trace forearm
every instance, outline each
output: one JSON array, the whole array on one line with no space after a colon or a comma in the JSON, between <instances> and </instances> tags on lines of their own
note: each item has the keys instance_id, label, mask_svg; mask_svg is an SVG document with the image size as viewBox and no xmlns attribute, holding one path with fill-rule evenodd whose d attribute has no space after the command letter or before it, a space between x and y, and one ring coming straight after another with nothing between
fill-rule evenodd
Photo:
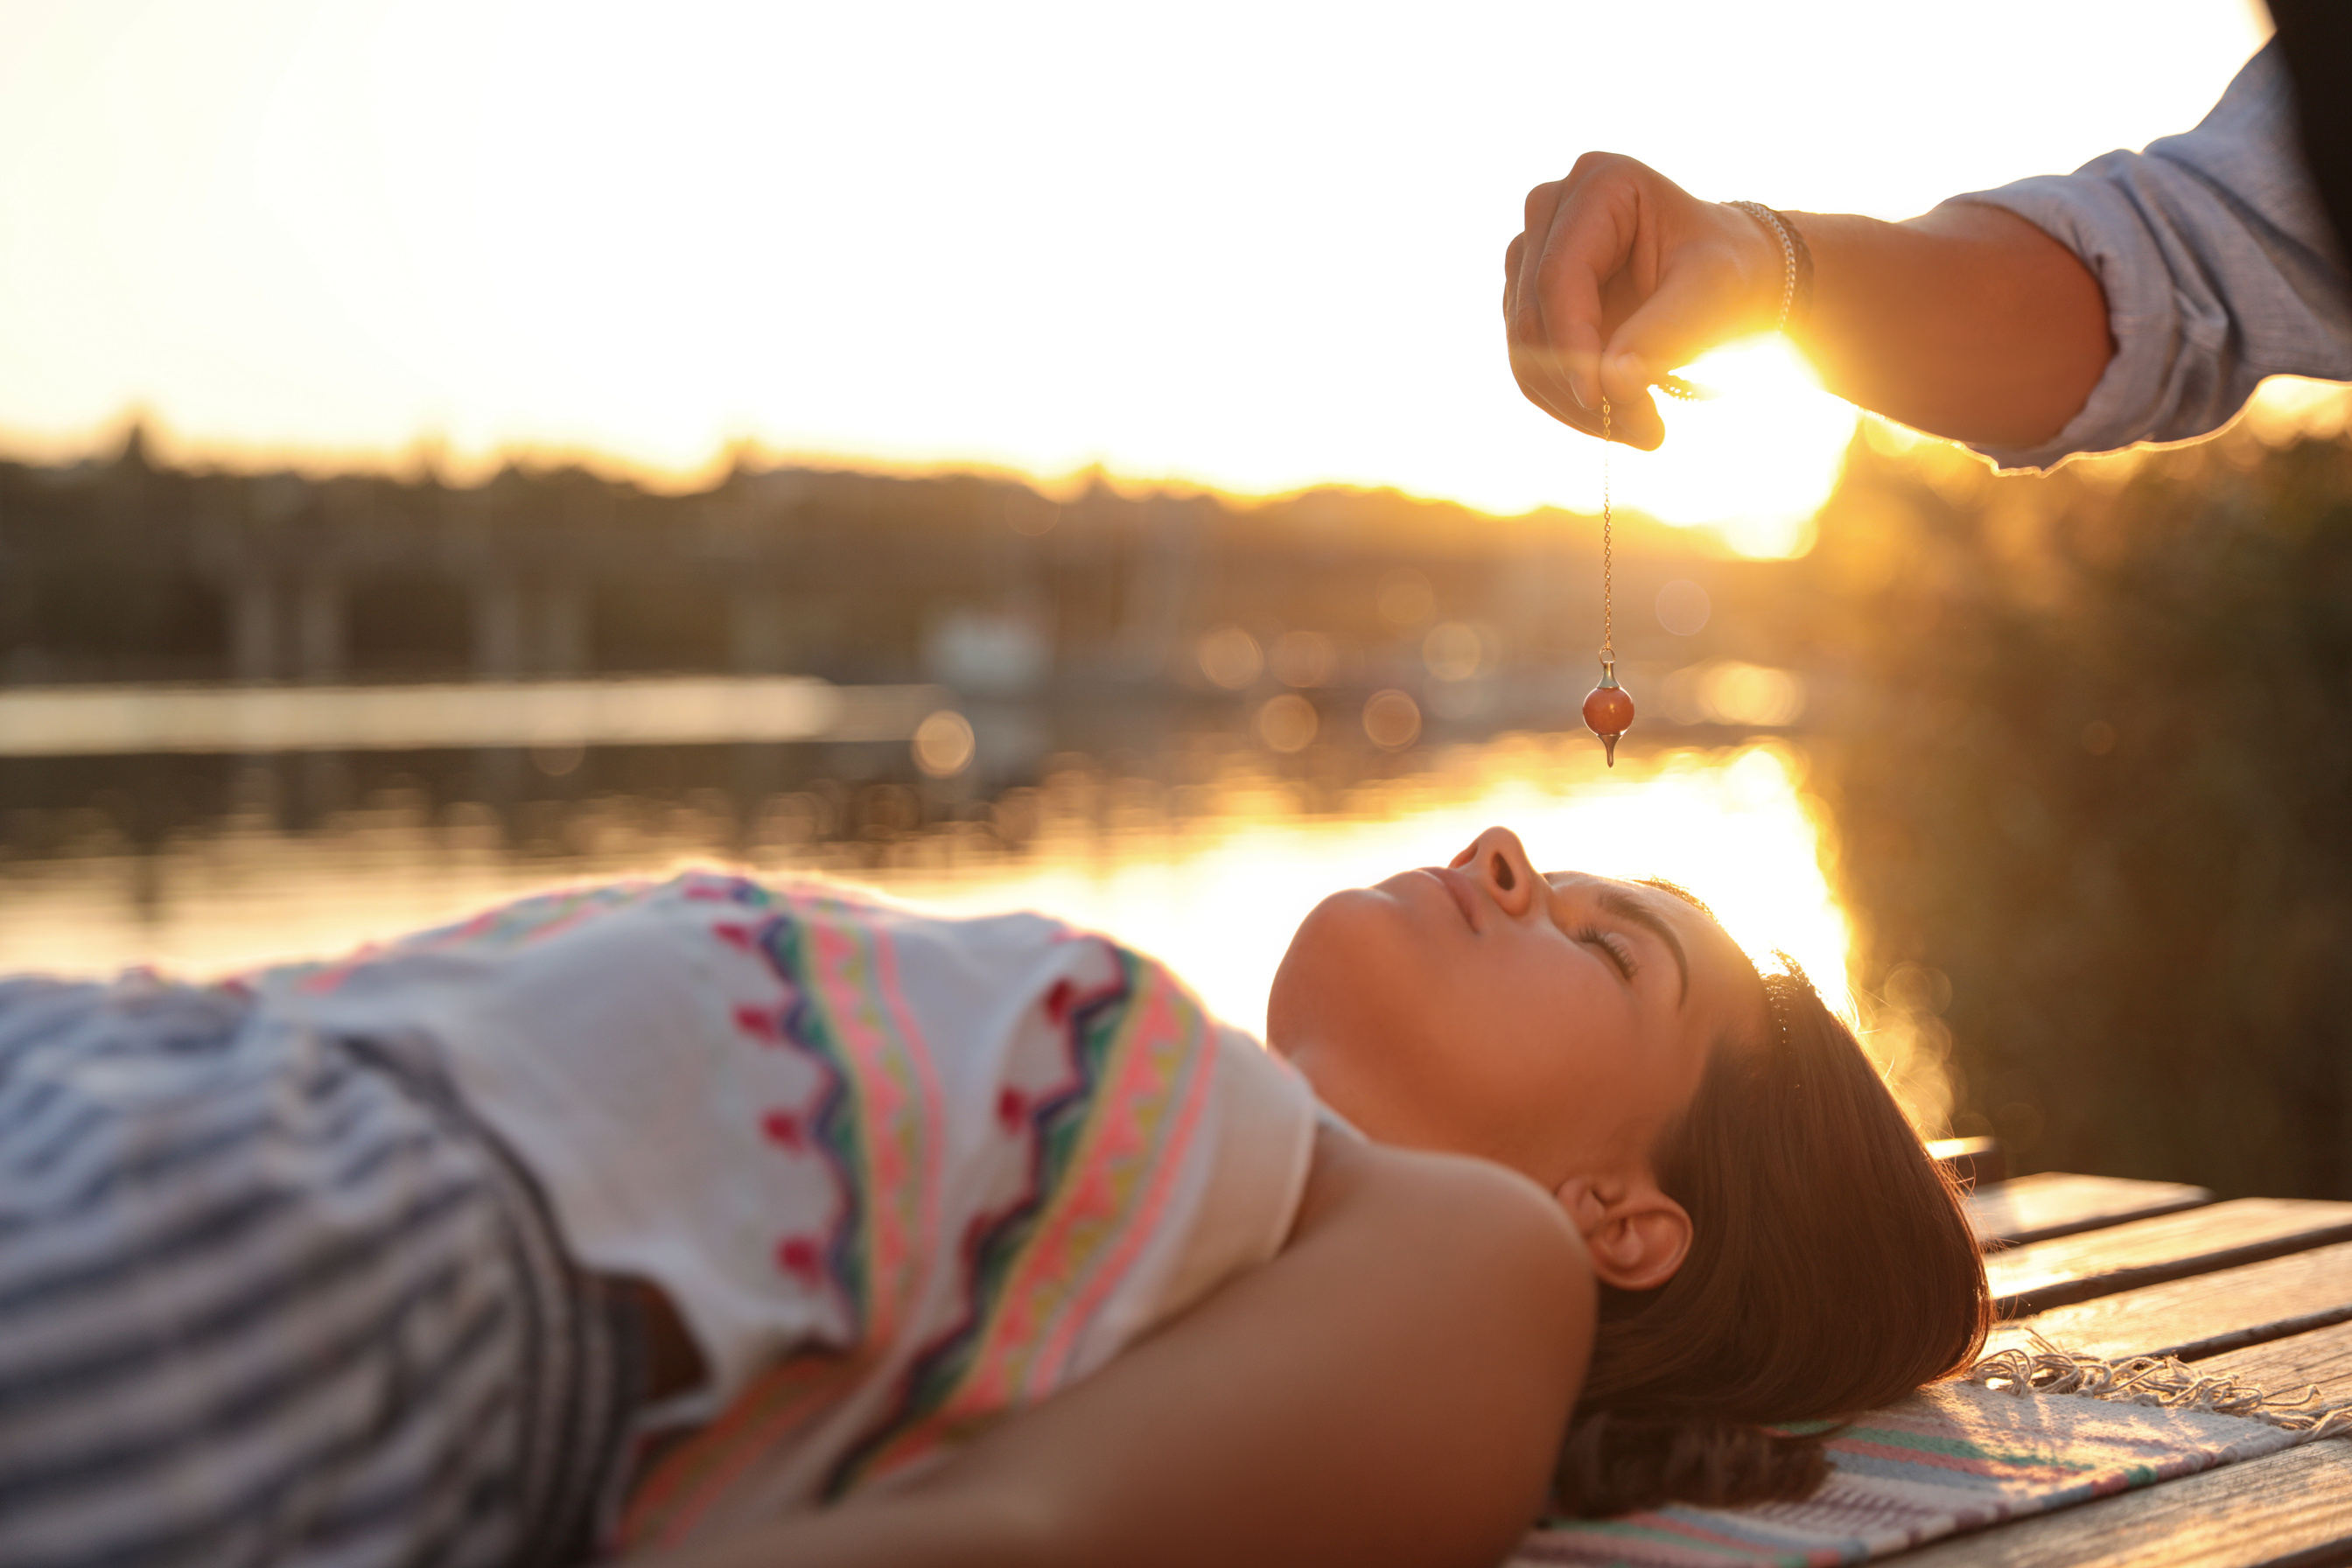
<instances>
[{"instance_id":1,"label":"forearm","mask_svg":"<svg viewBox=\"0 0 2352 1568\"><path fill-rule=\"evenodd\" d=\"M1990 447L2032 447L2058 434L2083 405L2113 354L2105 298L2097 279L2073 252L2014 213L1981 204L1953 204L1900 224L1843 215L1792 214L1814 258L1813 310L1795 336L1832 393L1923 431Z\"/></svg>"},{"instance_id":2,"label":"forearm","mask_svg":"<svg viewBox=\"0 0 2352 1568\"><path fill-rule=\"evenodd\" d=\"M1295 1237L1283 1253L1092 1376L1013 1419L903 1491L866 1498L691 1555L672 1568L854 1568L1221 1564L1221 1568L1489 1563L1505 1552L1538 1508L1589 1345L1593 1300L1580 1249L1556 1207L1517 1176L1467 1163L1342 1149L1336 1172L1319 1166Z\"/></svg>"},{"instance_id":3,"label":"forearm","mask_svg":"<svg viewBox=\"0 0 2352 1568\"><path fill-rule=\"evenodd\" d=\"M1790 214L1814 259L1812 306L1794 334L1833 393L1932 433L1990 447L2035 447L2059 433L2083 406L2113 354L2102 285L2073 251L2019 216L1985 204L1954 203L1899 225L1844 215ZM1664 438L1649 390L1658 378L1722 343L1771 328L1783 305L1784 251L1769 228L1738 208L1698 200L1637 160L1598 152L1581 156L1569 176L1529 192L1522 231L1506 249L1504 311L1513 372L1528 398L1563 422L1597 434L1601 398L1612 400L1614 439L1649 450Z\"/></svg>"}]
</instances>

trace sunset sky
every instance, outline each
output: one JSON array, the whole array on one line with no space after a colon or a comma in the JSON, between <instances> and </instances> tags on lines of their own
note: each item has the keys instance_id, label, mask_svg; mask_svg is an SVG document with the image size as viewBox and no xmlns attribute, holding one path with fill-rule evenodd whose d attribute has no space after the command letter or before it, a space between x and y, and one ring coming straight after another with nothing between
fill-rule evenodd
<instances>
[{"instance_id":1,"label":"sunset sky","mask_svg":"<svg viewBox=\"0 0 2352 1568\"><path fill-rule=\"evenodd\" d=\"M1503 510L1598 499L1598 449L1521 403L1499 347L1500 258L1526 190L1596 146L1634 153L1704 196L1904 216L1954 193L2056 169L2192 124L2267 30L2247 0L1971 0L1962 3L1354 5L553 4L520 0L0 0L0 452L47 457L88 451L142 406L183 455L394 462L427 442L461 474L509 451L570 451L683 477L744 438L773 453L907 465L982 464L1053 478L1100 462L1118 475L1265 493L1325 481L1397 487ZM1724 374L1728 392L1657 459L1619 461L1619 493L1678 519L1796 506L1828 482L1849 418L1763 359Z\"/></svg>"}]
</instances>

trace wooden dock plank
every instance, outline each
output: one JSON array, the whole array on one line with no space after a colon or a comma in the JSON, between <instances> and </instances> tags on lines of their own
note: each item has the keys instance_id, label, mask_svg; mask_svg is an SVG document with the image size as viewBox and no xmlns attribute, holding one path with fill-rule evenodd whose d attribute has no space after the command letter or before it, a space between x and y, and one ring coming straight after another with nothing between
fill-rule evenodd
<instances>
[{"instance_id":1,"label":"wooden dock plank","mask_svg":"<svg viewBox=\"0 0 2352 1568\"><path fill-rule=\"evenodd\" d=\"M2060 1237L2210 1204L2213 1194L2204 1188L2182 1184L2045 1172L1979 1187L1967 1199L1969 1220L1981 1242L2004 1241L2020 1244Z\"/></svg>"},{"instance_id":2,"label":"wooden dock plank","mask_svg":"<svg viewBox=\"0 0 2352 1568\"><path fill-rule=\"evenodd\" d=\"M2352 1442L2327 1440L1942 1542L1888 1560L1898 1568L2295 1568L2340 1562L2352 1546Z\"/></svg>"},{"instance_id":3,"label":"wooden dock plank","mask_svg":"<svg viewBox=\"0 0 2352 1568\"><path fill-rule=\"evenodd\" d=\"M2324 1401L2352 1399L2352 1321L2236 1351L2200 1363L2199 1371L2239 1377L2272 1394L2291 1394L2305 1386L2318 1385Z\"/></svg>"},{"instance_id":4,"label":"wooden dock plank","mask_svg":"<svg viewBox=\"0 0 2352 1568\"><path fill-rule=\"evenodd\" d=\"M2352 1242L2337 1244L2059 1307L1995 1330L1988 1352L2028 1343L2030 1329L2060 1347L2105 1356L2166 1354L2196 1360L2352 1319Z\"/></svg>"},{"instance_id":5,"label":"wooden dock plank","mask_svg":"<svg viewBox=\"0 0 2352 1568\"><path fill-rule=\"evenodd\" d=\"M2016 1318L2099 1297L2352 1239L2352 1203L2251 1198L2218 1204L2014 1247L1988 1256L1985 1266L2000 1317Z\"/></svg>"}]
</instances>

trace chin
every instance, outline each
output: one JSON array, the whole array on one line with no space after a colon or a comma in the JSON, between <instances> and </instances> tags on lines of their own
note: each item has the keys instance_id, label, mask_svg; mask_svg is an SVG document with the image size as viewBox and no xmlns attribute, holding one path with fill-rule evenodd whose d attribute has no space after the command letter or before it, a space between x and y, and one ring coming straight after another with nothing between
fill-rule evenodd
<instances>
[{"instance_id":1,"label":"chin","mask_svg":"<svg viewBox=\"0 0 2352 1568\"><path fill-rule=\"evenodd\" d=\"M1361 983L1364 971L1377 964L1379 950L1393 943L1390 930L1397 922L1393 899L1375 889L1353 888L1332 893L1318 902L1296 929L1270 986L1267 1009L1269 1045L1287 1055L1297 1042L1327 1035L1335 1022L1333 1005Z\"/></svg>"},{"instance_id":2,"label":"chin","mask_svg":"<svg viewBox=\"0 0 2352 1568\"><path fill-rule=\"evenodd\" d=\"M1417 1014L1423 988L1412 983L1428 958L1423 944L1415 942L1412 916L1393 896L1376 889L1349 889L1320 900L1296 931L1270 987L1267 1008L1268 1046L1297 1065L1328 1104L1351 1119L1349 1084L1377 1068L1386 1047Z\"/></svg>"}]
</instances>

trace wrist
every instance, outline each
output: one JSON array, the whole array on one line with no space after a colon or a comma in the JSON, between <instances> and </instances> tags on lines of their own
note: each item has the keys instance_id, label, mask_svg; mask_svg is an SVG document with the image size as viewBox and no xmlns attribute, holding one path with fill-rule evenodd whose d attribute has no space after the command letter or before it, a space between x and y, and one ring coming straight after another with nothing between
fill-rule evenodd
<instances>
[{"instance_id":1,"label":"wrist","mask_svg":"<svg viewBox=\"0 0 2352 1568\"><path fill-rule=\"evenodd\" d=\"M1785 272L1783 257L1778 243L1748 214L1727 202L1710 204L1717 237L1735 260L1738 279L1737 310L1717 341L1728 342L1771 330L1777 317Z\"/></svg>"},{"instance_id":2,"label":"wrist","mask_svg":"<svg viewBox=\"0 0 2352 1568\"><path fill-rule=\"evenodd\" d=\"M1772 329L1784 333L1799 324L1809 311L1812 293L1813 260L1803 233L1789 216L1752 200L1739 200L1726 204L1747 217L1766 235L1779 261L1778 288L1770 290Z\"/></svg>"}]
</instances>

